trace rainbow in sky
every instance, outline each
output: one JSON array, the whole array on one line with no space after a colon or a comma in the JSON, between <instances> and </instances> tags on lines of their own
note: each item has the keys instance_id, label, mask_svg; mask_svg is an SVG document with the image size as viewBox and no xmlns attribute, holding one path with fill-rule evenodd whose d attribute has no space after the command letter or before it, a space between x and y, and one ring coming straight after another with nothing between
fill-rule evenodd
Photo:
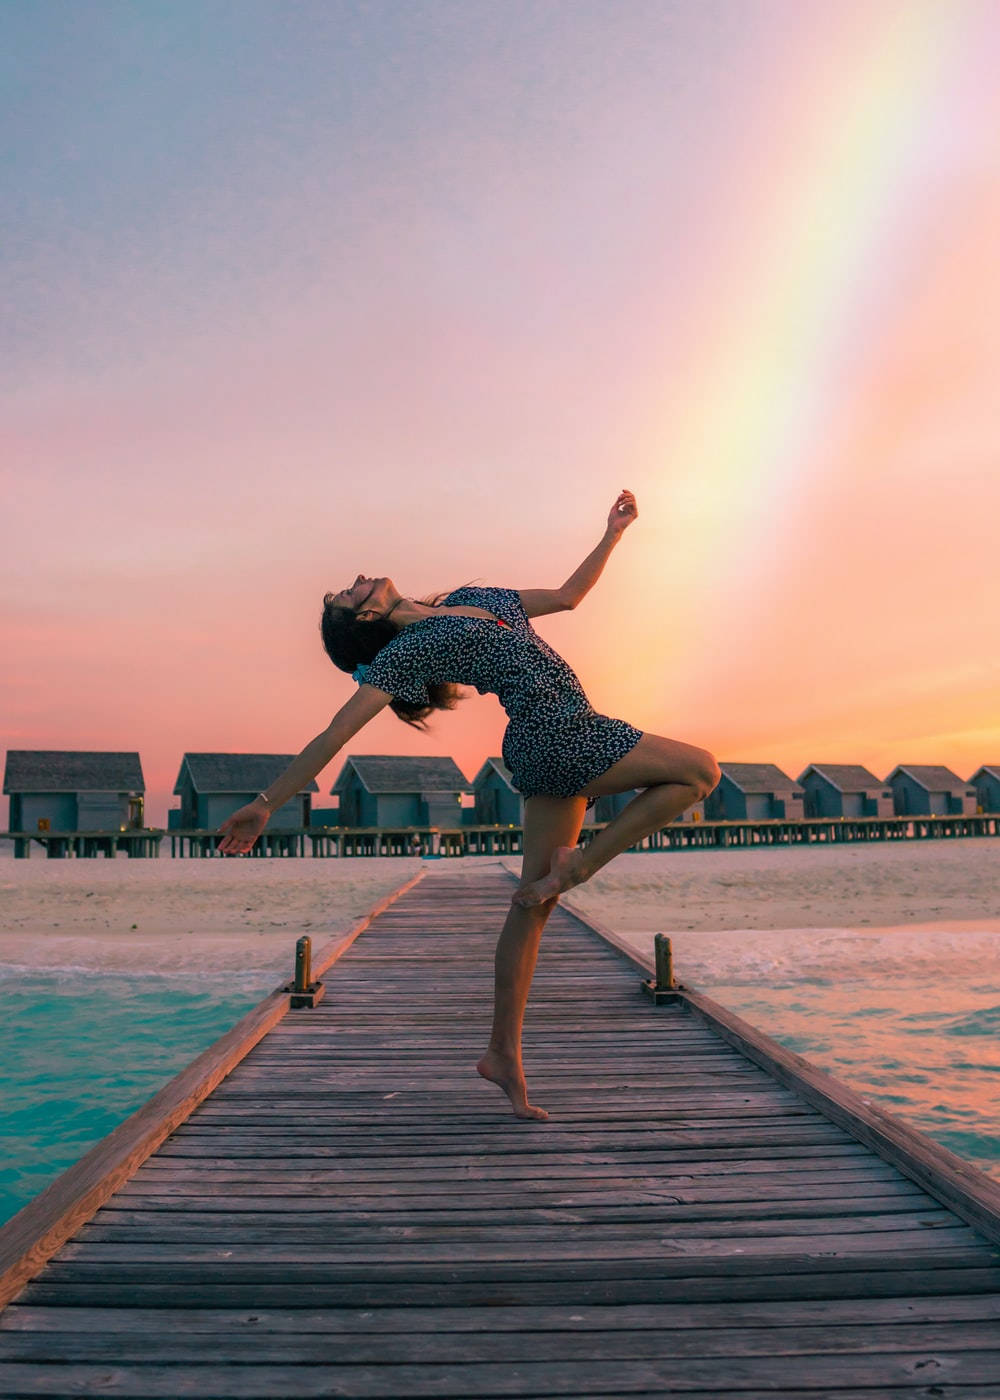
<instances>
[{"instance_id":1,"label":"rainbow in sky","mask_svg":"<svg viewBox=\"0 0 1000 1400\"><path fill-rule=\"evenodd\" d=\"M956 79L957 61L975 41L975 10L960 5L902 6L880 19L870 10L843 37L845 46L831 53L823 71L797 75L783 105L796 118L786 124L787 141L749 191L741 254L728 279L731 291L711 332L695 350L683 417L661 428L651 455L673 465L663 476L658 504L666 519L684 519L700 554L710 536L712 559L723 566L706 572L704 583L718 608L751 607L775 551L761 547L796 527L812 482L822 475L847 405L840 403L844 357L855 355L877 335L881 285L901 222L918 213L920 161L935 123L939 101Z\"/></svg>"}]
</instances>

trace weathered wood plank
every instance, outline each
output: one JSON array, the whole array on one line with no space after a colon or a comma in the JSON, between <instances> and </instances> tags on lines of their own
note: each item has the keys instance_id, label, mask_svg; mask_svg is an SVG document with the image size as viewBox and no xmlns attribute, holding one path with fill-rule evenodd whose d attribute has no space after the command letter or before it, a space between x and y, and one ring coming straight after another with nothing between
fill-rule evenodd
<instances>
[{"instance_id":1,"label":"weathered wood plank","mask_svg":"<svg viewBox=\"0 0 1000 1400\"><path fill-rule=\"evenodd\" d=\"M126 1245L69 1243L48 1266L52 1280L138 1282L168 1278L178 1285L185 1281L289 1281L336 1282L369 1277L377 1271L379 1278L436 1281L533 1278L548 1279L707 1276L723 1273L807 1272L820 1262L828 1269L863 1262L868 1269L901 1269L919 1260L922 1268L1000 1267L1000 1262L962 1226L954 1231L905 1231L849 1236L768 1236L761 1239L681 1239L669 1234L645 1243L599 1241L588 1251L586 1241L572 1236L562 1245L552 1242L491 1247L398 1242L366 1249L280 1244L245 1244L235 1239L222 1246L147 1243L140 1258Z\"/></svg>"},{"instance_id":2,"label":"weathered wood plank","mask_svg":"<svg viewBox=\"0 0 1000 1400\"><path fill-rule=\"evenodd\" d=\"M465 1364L494 1362L519 1363L527 1354L532 1362L575 1363L586 1361L727 1357L806 1357L841 1355L910 1352L953 1354L974 1351L1000 1351L1000 1337L995 1320L966 1322L834 1325L740 1328L727 1325L671 1331L666 1337L659 1328L640 1329L535 1330L529 1334L491 1329L488 1318L481 1318L479 1331L414 1330L402 1323L399 1332L337 1333L335 1365ZM63 1364L84 1363L147 1365L177 1362L223 1365L332 1365L330 1333L247 1331L233 1336L168 1334L148 1336L117 1332L72 1331L0 1331L0 1362L51 1362L55 1353Z\"/></svg>"},{"instance_id":3,"label":"weathered wood plank","mask_svg":"<svg viewBox=\"0 0 1000 1400\"><path fill-rule=\"evenodd\" d=\"M366 1309L359 1307L229 1310L221 1308L177 1308L170 1317L171 1324L184 1334L240 1334L313 1333L357 1335L426 1332L512 1332L530 1334L556 1330L582 1334L587 1331L762 1328L785 1331L802 1327L970 1322L1000 1323L1000 1296L993 1294L961 1294L957 1295L711 1303L669 1303L605 1306L578 1305L492 1308L446 1306ZM56 1307L13 1304L0 1317L0 1330L154 1333L163 1325L162 1311L154 1308Z\"/></svg>"},{"instance_id":4,"label":"weathered wood plank","mask_svg":"<svg viewBox=\"0 0 1000 1400\"><path fill-rule=\"evenodd\" d=\"M193 1211L183 1216L120 1211L89 1222L79 1237L81 1245L140 1242L217 1244L241 1248L267 1244L279 1233L284 1247L293 1242L342 1247L358 1244L371 1248L373 1258L380 1247L391 1249L395 1242L482 1245L484 1258L496 1257L495 1246L561 1243L575 1213L563 1212L560 1219L544 1221L533 1215L513 1221L477 1216L475 1225L464 1217L454 1221L428 1222L413 1219L404 1224L383 1223L374 1216L357 1225L321 1210L304 1215L301 1211L278 1220L274 1214L232 1214L222 1218ZM813 1239L928 1229L943 1237L969 1242L968 1227L954 1225L953 1214L943 1209L857 1212L832 1215L819 1206L817 1210L804 1207L799 1216L772 1210L757 1218L748 1211L737 1215L727 1206L719 1214L673 1212L657 1225L650 1220L614 1221L592 1216L587 1223L588 1245L615 1243L645 1246L650 1237L664 1236L671 1243L686 1239L808 1236Z\"/></svg>"},{"instance_id":5,"label":"weathered wood plank","mask_svg":"<svg viewBox=\"0 0 1000 1400\"><path fill-rule=\"evenodd\" d=\"M11 1363L6 1369L10 1396L64 1393L141 1396L255 1397L330 1396L333 1378L342 1395L381 1396L560 1395L707 1392L720 1395L759 1386L772 1396L776 1389L807 1385L805 1393L849 1387L892 1388L895 1396L903 1386L926 1398L932 1385L991 1387L996 1398L995 1378L1000 1372L1000 1349L954 1352L919 1349L915 1351L853 1355L692 1358L679 1356L653 1359L547 1363L530 1360L509 1364L363 1366L305 1365L295 1367L260 1365L108 1365Z\"/></svg>"},{"instance_id":6,"label":"weathered wood plank","mask_svg":"<svg viewBox=\"0 0 1000 1400\"><path fill-rule=\"evenodd\" d=\"M100 1275L93 1280L51 1279L48 1270L29 1284L20 1301L69 1308L93 1306L224 1309L477 1306L496 1310L510 1306L563 1306L569 1298L578 1307L593 1305L717 1303L888 1298L1000 1293L1000 1269L965 1266L931 1268L916 1255L910 1268L896 1261L892 1267L872 1268L872 1261L822 1259L796 1271L785 1260L779 1273L741 1273L728 1269L711 1274L692 1272L676 1275L638 1270L625 1277L603 1275L543 1278L526 1269L527 1277L499 1279L474 1273L449 1279L413 1277L387 1278L369 1271L347 1280L320 1281L299 1277L291 1281L270 1278L209 1280L197 1270L180 1282L118 1281Z\"/></svg>"},{"instance_id":7,"label":"weathered wood plank","mask_svg":"<svg viewBox=\"0 0 1000 1400\"><path fill-rule=\"evenodd\" d=\"M505 1150L507 1154L546 1161L606 1161L625 1156L639 1162L651 1156L665 1157L672 1148L691 1150L743 1148L753 1146L822 1146L844 1141L843 1130L819 1121L777 1127L731 1126L716 1129L664 1130L645 1142L641 1133L613 1146L582 1134L564 1138L554 1129L547 1133L541 1124L518 1123ZM217 1156L220 1143L174 1137L163 1143L158 1154L162 1161L204 1160L236 1162L245 1157L262 1162L270 1155L284 1161L312 1161L317 1163L349 1160L361 1167L391 1160L400 1173L410 1167L424 1169L437 1163L453 1166L472 1165L491 1154L489 1142L468 1146L439 1144L422 1156L405 1144L374 1144L365 1155L335 1145L327 1146L323 1140L297 1142L291 1130L286 1140L255 1143L251 1134L244 1138L226 1134L224 1141L225 1157Z\"/></svg>"},{"instance_id":8,"label":"weathered wood plank","mask_svg":"<svg viewBox=\"0 0 1000 1400\"><path fill-rule=\"evenodd\" d=\"M310 1213L364 1220L368 1213L381 1220L397 1217L416 1222L428 1219L504 1218L516 1211L530 1218L561 1209L583 1212L626 1211L638 1217L649 1211L674 1210L769 1210L802 1208L809 1211L864 1211L877 1204L884 1209L910 1209L918 1203L932 1209L940 1205L913 1183L851 1183L837 1191L818 1196L814 1188L792 1181L782 1186L763 1186L752 1192L731 1187L721 1189L633 1192L619 1190L545 1194L533 1192L529 1201L523 1192L457 1199L450 1195L439 1201L422 1195L328 1198L314 1204ZM303 1195L283 1194L238 1196L222 1187L215 1195L186 1192L159 1196L119 1193L95 1215L92 1224L133 1212L164 1215L266 1211L303 1214Z\"/></svg>"}]
</instances>

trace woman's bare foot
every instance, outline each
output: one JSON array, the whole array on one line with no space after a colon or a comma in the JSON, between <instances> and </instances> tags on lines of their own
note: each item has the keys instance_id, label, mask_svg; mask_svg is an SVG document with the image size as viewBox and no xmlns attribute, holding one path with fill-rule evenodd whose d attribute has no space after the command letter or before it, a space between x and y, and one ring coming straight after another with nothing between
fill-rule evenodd
<instances>
[{"instance_id":1,"label":"woman's bare foot","mask_svg":"<svg viewBox=\"0 0 1000 1400\"><path fill-rule=\"evenodd\" d=\"M554 851L548 874L520 889L513 895L512 902L523 907L530 907L544 902L585 881L588 877L582 868L582 851L578 848L566 846L557 846Z\"/></svg>"},{"instance_id":2,"label":"woman's bare foot","mask_svg":"<svg viewBox=\"0 0 1000 1400\"><path fill-rule=\"evenodd\" d=\"M524 1076L520 1063L512 1057L507 1057L492 1049L488 1049L476 1066L478 1073L483 1077L499 1085L511 1101L515 1116L522 1119L546 1120L549 1115L545 1110L528 1103Z\"/></svg>"}]
</instances>

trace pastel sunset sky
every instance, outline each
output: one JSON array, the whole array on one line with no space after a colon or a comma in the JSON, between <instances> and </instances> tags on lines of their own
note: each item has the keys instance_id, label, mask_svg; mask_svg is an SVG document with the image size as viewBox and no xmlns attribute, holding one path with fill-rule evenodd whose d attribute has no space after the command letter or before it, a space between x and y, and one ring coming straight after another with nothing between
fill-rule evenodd
<instances>
[{"instance_id":1,"label":"pastel sunset sky","mask_svg":"<svg viewBox=\"0 0 1000 1400\"><path fill-rule=\"evenodd\" d=\"M317 626L323 591L384 573L413 598L474 581L521 588L559 586L597 542L619 489L634 490L640 513L580 608L535 624L577 671L596 709L735 761L773 761L795 777L809 762L864 762L881 778L898 762L950 764L962 778L1000 758L997 531L1000 509L1000 5L984 0L726 0L367 0L6 1L0 17L4 122L14 167L4 184L3 509L0 525L0 743L6 748L138 749L153 823L163 823L184 750L298 752L354 690L322 653ZM452 755L469 778L500 745L505 718L496 700L473 693L423 736L385 710L347 751ZM328 792L345 754L319 777Z\"/></svg>"}]
</instances>

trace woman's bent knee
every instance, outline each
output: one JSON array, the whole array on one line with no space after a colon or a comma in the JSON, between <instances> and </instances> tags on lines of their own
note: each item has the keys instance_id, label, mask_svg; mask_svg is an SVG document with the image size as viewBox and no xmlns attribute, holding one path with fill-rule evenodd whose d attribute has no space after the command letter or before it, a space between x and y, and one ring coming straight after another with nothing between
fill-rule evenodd
<instances>
[{"instance_id":1,"label":"woman's bent knee","mask_svg":"<svg viewBox=\"0 0 1000 1400\"><path fill-rule=\"evenodd\" d=\"M702 789L700 797L704 797L713 791L720 781L722 775L721 770L714 756L706 750L704 754L704 761L700 766L698 777L698 784Z\"/></svg>"}]
</instances>

